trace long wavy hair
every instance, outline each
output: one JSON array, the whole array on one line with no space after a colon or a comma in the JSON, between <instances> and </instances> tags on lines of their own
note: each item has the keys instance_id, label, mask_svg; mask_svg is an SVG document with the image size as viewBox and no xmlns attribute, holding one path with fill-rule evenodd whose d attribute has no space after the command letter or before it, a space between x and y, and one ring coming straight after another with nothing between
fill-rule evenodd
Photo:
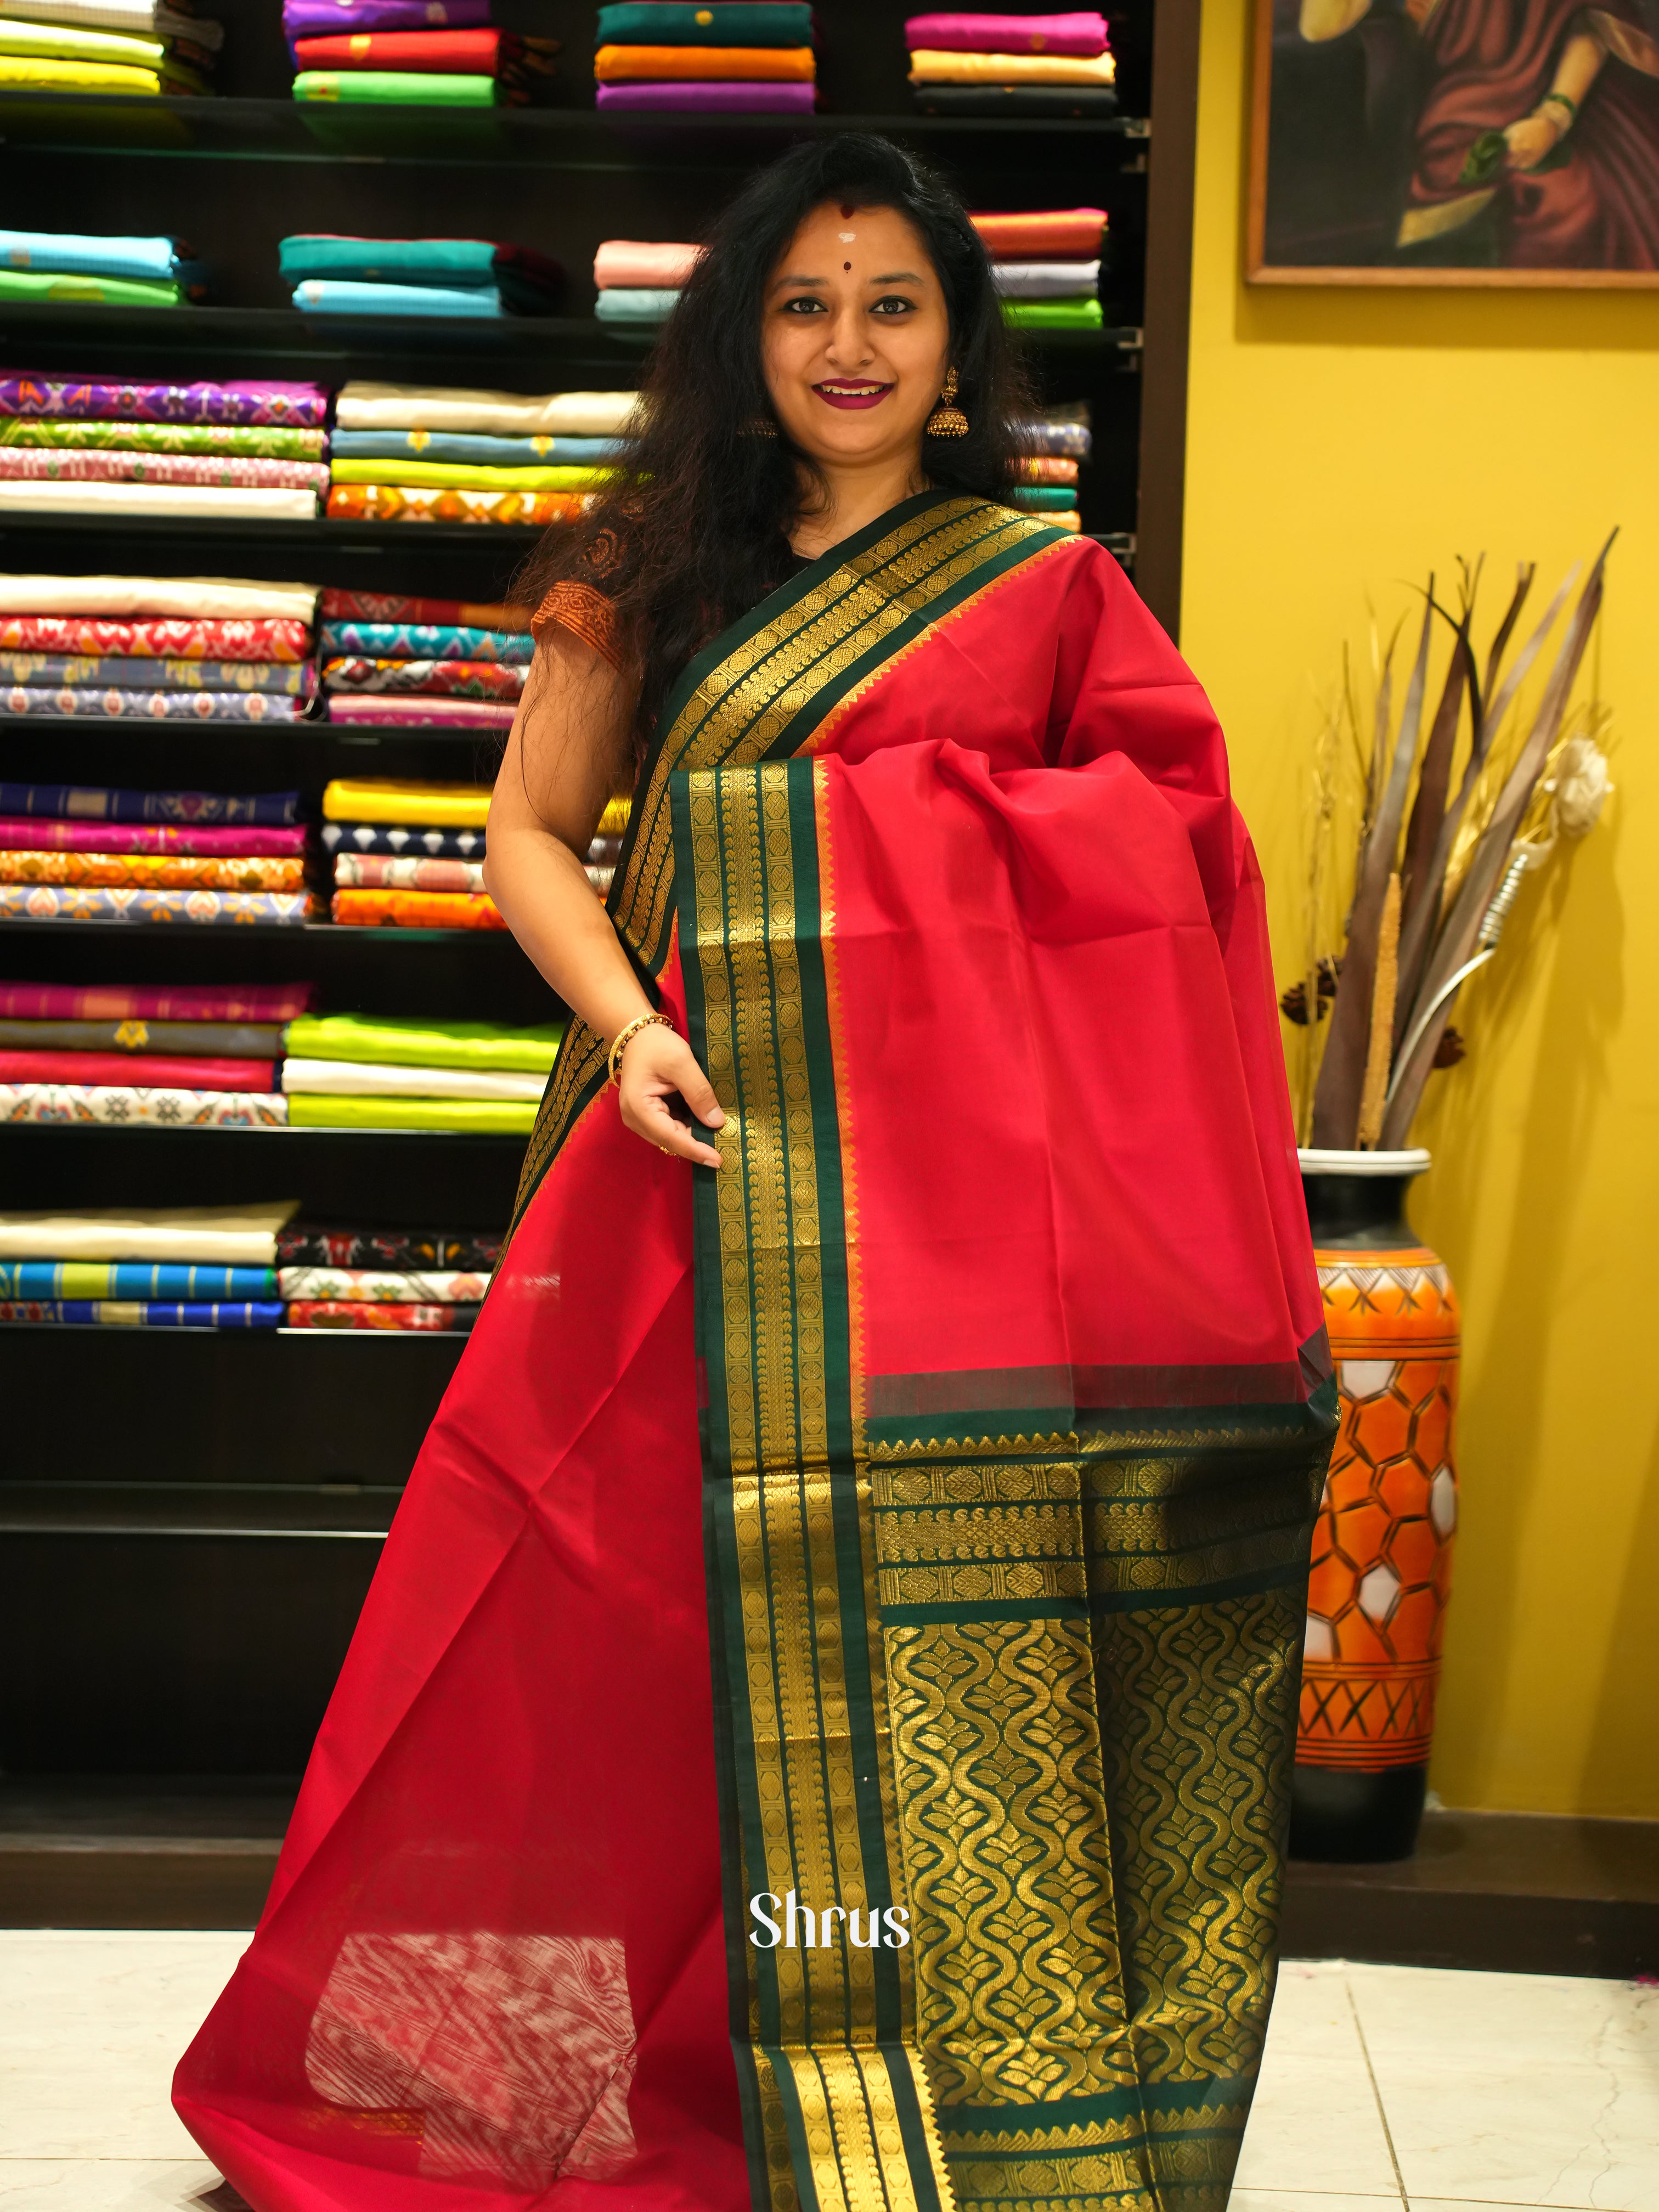
<instances>
[{"instance_id":1,"label":"long wavy hair","mask_svg":"<svg viewBox=\"0 0 1659 2212\"><path fill-rule=\"evenodd\" d=\"M1007 337L985 249L954 192L913 155L876 135L848 133L795 147L753 178L720 216L656 343L643 382L627 468L579 523L553 526L514 580L514 600L533 606L556 580L596 582L613 603L635 685L631 758L616 763L617 786L631 783L672 683L694 653L787 577L793 557L787 537L817 471L783 434L756 435L756 421L775 422L763 371L762 325L765 287L799 225L826 200L890 209L908 218L921 236L941 283L949 313L950 351L969 431L957 439L923 438L922 469L933 487L1000 501L1007 497L1018 456L1015 422L1030 406L1026 385Z\"/></svg>"}]
</instances>

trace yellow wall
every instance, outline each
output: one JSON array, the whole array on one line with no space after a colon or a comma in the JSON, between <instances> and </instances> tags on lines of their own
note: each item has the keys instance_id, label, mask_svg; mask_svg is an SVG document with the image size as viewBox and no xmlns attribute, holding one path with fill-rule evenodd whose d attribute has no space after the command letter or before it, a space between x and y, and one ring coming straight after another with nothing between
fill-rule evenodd
<instances>
[{"instance_id":1,"label":"yellow wall","mask_svg":"<svg viewBox=\"0 0 1659 2212\"><path fill-rule=\"evenodd\" d=\"M1601 691L1616 709L1615 799L1564 872L1528 889L1493 969L1466 994L1457 1014L1472 1059L1432 1082L1416 1133L1436 1154L1412 1209L1416 1227L1449 1261L1464 1302L1463 1509L1432 1784L1452 1806L1659 1816L1659 294L1253 289L1240 282L1248 37L1246 0L1205 0L1199 135L1182 645L1229 730L1237 789L1267 870L1280 982L1297 969L1302 793L1318 709L1344 639L1364 640L1365 595L1398 610L1401 582L1485 551L1489 622L1521 556L1536 559L1547 589L1621 523L1602 630Z\"/></svg>"}]
</instances>

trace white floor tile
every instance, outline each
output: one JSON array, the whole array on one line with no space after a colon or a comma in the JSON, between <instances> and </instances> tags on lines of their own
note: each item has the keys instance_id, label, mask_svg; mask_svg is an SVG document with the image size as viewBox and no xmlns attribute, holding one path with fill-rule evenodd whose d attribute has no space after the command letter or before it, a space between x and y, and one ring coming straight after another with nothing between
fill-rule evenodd
<instances>
[{"instance_id":1,"label":"white floor tile","mask_svg":"<svg viewBox=\"0 0 1659 2212\"><path fill-rule=\"evenodd\" d=\"M1386 2052L1479 2065L1501 2057L1519 2067L1614 2056L1642 2059L1659 2070L1659 1989L1587 1978L1491 1973L1353 1964L1344 1968L1372 2056Z\"/></svg>"},{"instance_id":2,"label":"white floor tile","mask_svg":"<svg viewBox=\"0 0 1659 2212\"><path fill-rule=\"evenodd\" d=\"M0 1930L0 2074L7 2086L0 2107L0 2160L40 2161L78 2158L145 2161L190 2160L196 2148L172 2111L168 2095L173 2071L249 1941L246 1933Z\"/></svg>"},{"instance_id":3,"label":"white floor tile","mask_svg":"<svg viewBox=\"0 0 1659 2212\"><path fill-rule=\"evenodd\" d=\"M1251 2189L1235 2186L1229 2200L1228 2212L1387 2212L1376 2196L1267 2189ZM1397 2212L1402 2203L1396 2193L1390 2199Z\"/></svg>"},{"instance_id":4,"label":"white floor tile","mask_svg":"<svg viewBox=\"0 0 1659 2212\"><path fill-rule=\"evenodd\" d=\"M204 2161L133 2160L86 2159L46 2160L0 2159L0 2212L212 2212L203 2199L220 2185L216 2170Z\"/></svg>"},{"instance_id":5,"label":"white floor tile","mask_svg":"<svg viewBox=\"0 0 1659 2212\"><path fill-rule=\"evenodd\" d=\"M1281 1970L1260 2078L1237 2173L1235 2202L1265 2192L1400 2200L1395 2172L1342 1971L1287 1962Z\"/></svg>"}]
</instances>

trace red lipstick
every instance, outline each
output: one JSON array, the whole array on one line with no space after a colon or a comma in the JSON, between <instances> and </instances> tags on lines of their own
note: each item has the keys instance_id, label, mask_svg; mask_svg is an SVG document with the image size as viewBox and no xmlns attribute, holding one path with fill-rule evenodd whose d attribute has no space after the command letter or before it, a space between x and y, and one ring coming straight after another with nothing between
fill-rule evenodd
<instances>
[{"instance_id":1,"label":"red lipstick","mask_svg":"<svg viewBox=\"0 0 1659 2212\"><path fill-rule=\"evenodd\" d=\"M867 409L883 401L894 387L890 383L884 384L869 380L848 379L828 380L816 384L812 387L818 397L830 405L843 409Z\"/></svg>"}]
</instances>

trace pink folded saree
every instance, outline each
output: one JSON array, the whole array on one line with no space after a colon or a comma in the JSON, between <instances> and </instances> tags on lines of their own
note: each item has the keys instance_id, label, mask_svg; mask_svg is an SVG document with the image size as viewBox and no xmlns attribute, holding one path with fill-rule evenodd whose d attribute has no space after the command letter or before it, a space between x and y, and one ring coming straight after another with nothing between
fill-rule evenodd
<instances>
[{"instance_id":1,"label":"pink folded saree","mask_svg":"<svg viewBox=\"0 0 1659 2212\"><path fill-rule=\"evenodd\" d=\"M906 45L912 49L932 49L975 52L1043 53L1068 57L1093 58L1109 51L1108 25L1103 15L1090 11L1041 15L944 12L908 18L904 27Z\"/></svg>"},{"instance_id":2,"label":"pink folded saree","mask_svg":"<svg viewBox=\"0 0 1659 2212\"><path fill-rule=\"evenodd\" d=\"M623 288L678 289L685 283L702 249L691 244L608 240L601 244L594 258L593 276L596 287L602 289Z\"/></svg>"}]
</instances>

